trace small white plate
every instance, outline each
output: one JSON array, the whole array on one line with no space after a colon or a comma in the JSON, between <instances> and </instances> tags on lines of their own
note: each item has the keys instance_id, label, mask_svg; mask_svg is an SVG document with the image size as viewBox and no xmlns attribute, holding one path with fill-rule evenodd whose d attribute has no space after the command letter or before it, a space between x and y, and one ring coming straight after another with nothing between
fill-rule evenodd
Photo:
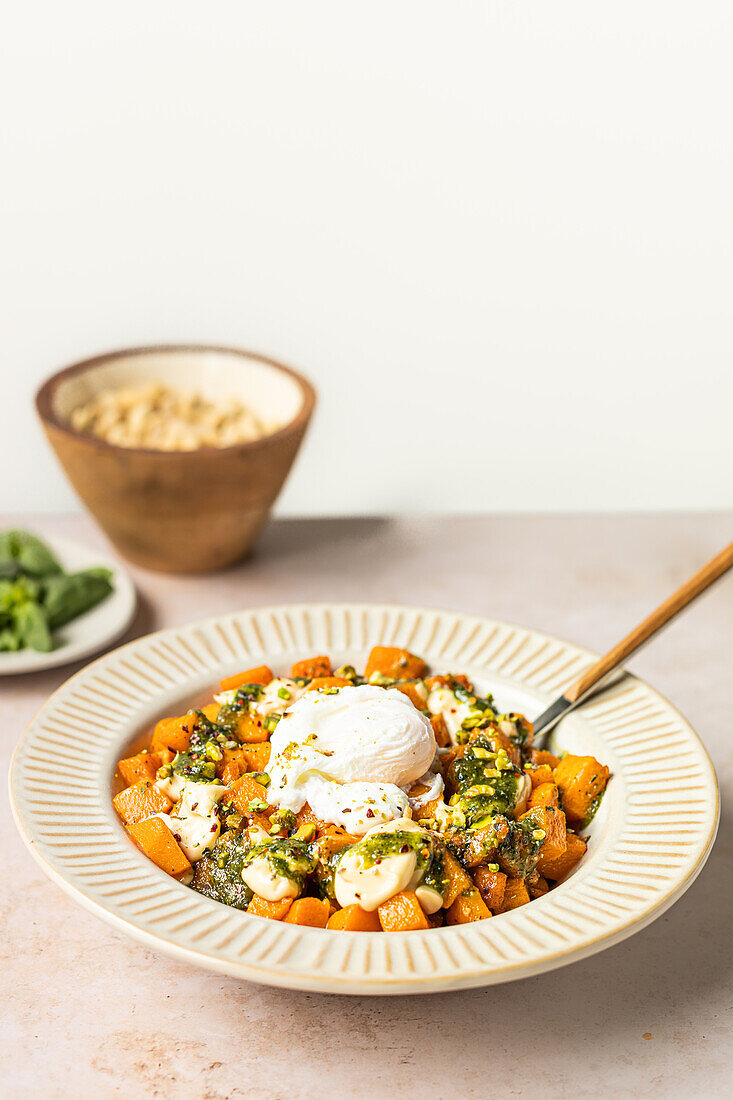
<instances>
[{"instance_id":1,"label":"small white plate","mask_svg":"<svg viewBox=\"0 0 733 1100\"><path fill-rule=\"evenodd\" d=\"M83 544L60 538L46 536L41 532L39 536L46 543L67 573L94 567L106 567L112 571L113 592L94 608L76 618L53 634L54 648L48 652L40 652L27 648L14 652L0 652L0 675L10 675L43 670L70 663L99 651L122 635L132 622L136 606L136 592L130 576L117 562Z\"/></svg>"},{"instance_id":2,"label":"small white plate","mask_svg":"<svg viewBox=\"0 0 733 1100\"><path fill-rule=\"evenodd\" d=\"M164 874L133 845L112 807L112 785L117 761L155 720L189 706L225 676L264 663L282 673L296 660L321 652L360 668L373 644L399 645L423 656L435 670L465 671L483 691L493 690L499 707L534 717L598 658L584 649L525 628L461 614L387 605L310 604L236 612L142 637L93 662L59 688L30 723L15 753L10 776L11 803L20 834L47 875L86 908L150 948L229 975L287 988L363 995L440 992L496 983L538 974L603 950L644 927L668 908L694 882L713 844L720 805L714 771L702 744L682 715L652 688L631 675L562 721L553 735L556 745L575 753L590 753L609 765L613 776L590 831L589 851L575 871L549 893L520 908L473 924L390 934L328 931L263 919L207 899Z\"/></svg>"}]
</instances>

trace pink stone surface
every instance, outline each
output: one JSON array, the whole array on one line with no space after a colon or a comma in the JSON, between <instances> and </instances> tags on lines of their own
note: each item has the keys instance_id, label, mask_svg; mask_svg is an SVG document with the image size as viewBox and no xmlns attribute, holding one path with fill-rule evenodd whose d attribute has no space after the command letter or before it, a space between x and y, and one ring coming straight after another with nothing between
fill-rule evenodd
<instances>
[{"instance_id":1,"label":"pink stone surface","mask_svg":"<svg viewBox=\"0 0 733 1100\"><path fill-rule=\"evenodd\" d=\"M724 807L720 833L709 862L688 893L653 925L606 952L547 975L467 993L392 999L330 997L265 988L190 968L147 950L93 918L44 877L17 837L5 797L0 805L6 876L0 896L0 1095L6 1098L162 1097L207 1100L380 1097L432 1100L496 1097L721 1097L733 1094L733 953L729 950L733 904L733 826L726 812L726 796L733 782L733 578L724 579L629 665L676 704L701 734L718 772ZM271 525L251 562L227 573L187 579L134 571L142 606L130 636L232 609L288 601L349 599L413 603L505 618L602 651L611 645L733 536L731 515L508 517L283 521ZM45 699L78 666L0 680L0 747L5 773L18 735ZM105 546L102 537L85 517L20 517L3 520Z\"/></svg>"}]
</instances>

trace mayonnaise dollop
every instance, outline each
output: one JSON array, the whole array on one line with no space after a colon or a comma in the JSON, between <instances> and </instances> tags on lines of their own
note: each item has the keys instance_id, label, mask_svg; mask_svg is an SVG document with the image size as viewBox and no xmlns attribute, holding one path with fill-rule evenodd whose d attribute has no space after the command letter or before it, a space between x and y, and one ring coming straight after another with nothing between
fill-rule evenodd
<instances>
[{"instance_id":1,"label":"mayonnaise dollop","mask_svg":"<svg viewBox=\"0 0 733 1100\"><path fill-rule=\"evenodd\" d=\"M170 814L161 813L154 815L161 818L169 828L189 860L193 862L200 859L205 849L213 846L220 833L220 822L215 808L227 788L217 783L196 782L174 775L164 780L158 780L155 785L167 794L177 804L171 809Z\"/></svg>"},{"instance_id":2,"label":"mayonnaise dollop","mask_svg":"<svg viewBox=\"0 0 733 1100\"><path fill-rule=\"evenodd\" d=\"M372 911L391 897L404 890L414 890L423 910L429 913L435 912L442 904L442 897L437 891L429 887L418 885L423 873L417 866L417 854L413 846L404 852L391 853L370 866L365 866L365 856L368 850L368 839L381 834L396 832L405 833L426 833L423 829L410 819L403 818L378 825L367 832L361 842L346 851L338 863L334 878L334 888L337 901L343 907L356 903L365 910Z\"/></svg>"},{"instance_id":3,"label":"mayonnaise dollop","mask_svg":"<svg viewBox=\"0 0 733 1100\"><path fill-rule=\"evenodd\" d=\"M428 696L427 703L427 708L432 715L442 715L451 741L455 743L456 736L460 730L463 721L471 717L476 713L470 704L459 700L451 689L446 686L440 686L433 689Z\"/></svg>"},{"instance_id":4,"label":"mayonnaise dollop","mask_svg":"<svg viewBox=\"0 0 733 1100\"><path fill-rule=\"evenodd\" d=\"M264 855L257 858L241 871L242 880L256 893L268 901L274 902L289 897L297 897L299 892L298 884L292 879L277 873L268 859Z\"/></svg>"},{"instance_id":5,"label":"mayonnaise dollop","mask_svg":"<svg viewBox=\"0 0 733 1100\"><path fill-rule=\"evenodd\" d=\"M427 773L437 750L431 724L401 691L368 685L343 688L333 693L309 691L286 710L271 738L272 753L267 770L271 778L267 799L273 804L298 812L307 801L319 819L340 825L358 836L380 823L403 817L410 805L405 789Z\"/></svg>"}]
</instances>

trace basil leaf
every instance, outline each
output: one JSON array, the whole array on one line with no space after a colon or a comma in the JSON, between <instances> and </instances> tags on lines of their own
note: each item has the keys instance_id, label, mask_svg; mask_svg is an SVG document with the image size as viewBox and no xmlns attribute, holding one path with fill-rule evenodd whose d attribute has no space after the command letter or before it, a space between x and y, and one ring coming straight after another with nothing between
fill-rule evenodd
<instances>
[{"instance_id":1,"label":"basil leaf","mask_svg":"<svg viewBox=\"0 0 733 1100\"><path fill-rule=\"evenodd\" d=\"M112 590L108 570L100 569L90 569L73 574L53 576L45 579L43 605L50 629L57 629L81 614L91 609L108 596Z\"/></svg>"},{"instance_id":2,"label":"basil leaf","mask_svg":"<svg viewBox=\"0 0 733 1100\"><path fill-rule=\"evenodd\" d=\"M61 573L61 567L46 544L29 532L17 529L12 529L0 535L0 560L8 568L9 562L13 558L19 571L38 577L43 577Z\"/></svg>"},{"instance_id":3,"label":"basil leaf","mask_svg":"<svg viewBox=\"0 0 733 1100\"><path fill-rule=\"evenodd\" d=\"M49 652L52 648L52 639L46 617L38 604L29 600L18 605L14 610L13 615L17 634L23 644L41 652Z\"/></svg>"}]
</instances>

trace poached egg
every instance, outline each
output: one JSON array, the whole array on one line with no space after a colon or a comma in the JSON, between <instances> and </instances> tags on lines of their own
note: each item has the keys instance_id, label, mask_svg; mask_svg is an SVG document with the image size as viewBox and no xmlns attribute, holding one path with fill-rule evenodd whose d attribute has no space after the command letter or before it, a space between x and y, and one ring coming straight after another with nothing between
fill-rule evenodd
<instances>
[{"instance_id":1,"label":"poached egg","mask_svg":"<svg viewBox=\"0 0 733 1100\"><path fill-rule=\"evenodd\" d=\"M429 771L437 749L430 720L417 709L402 691L363 684L331 691L308 691L285 711L271 737L268 801L297 813L307 801L317 818L340 825L352 834L362 835L378 824L401 818L410 813L406 790Z\"/></svg>"}]
</instances>

